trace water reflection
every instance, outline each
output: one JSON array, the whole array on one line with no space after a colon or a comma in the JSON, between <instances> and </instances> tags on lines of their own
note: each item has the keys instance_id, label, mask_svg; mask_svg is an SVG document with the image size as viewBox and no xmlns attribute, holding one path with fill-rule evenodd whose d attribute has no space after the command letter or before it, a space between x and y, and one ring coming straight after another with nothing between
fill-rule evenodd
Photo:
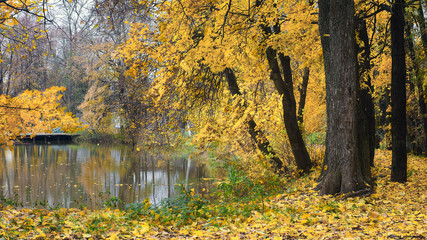
<instances>
[{"instance_id":1,"label":"water reflection","mask_svg":"<svg viewBox=\"0 0 427 240\"><path fill-rule=\"evenodd\" d=\"M172 197L177 194L176 184L187 186L207 177L206 168L199 160L185 154L158 150L151 152L133 152L124 147L118 146L74 145L16 145L13 150L1 150L0 171L0 195L21 202L25 206L38 206L47 204L52 207L87 207L91 209L101 208L103 203L107 202L115 197L123 201L122 207L126 203L142 201L148 197L153 204L159 203L162 199Z\"/></svg>"}]
</instances>

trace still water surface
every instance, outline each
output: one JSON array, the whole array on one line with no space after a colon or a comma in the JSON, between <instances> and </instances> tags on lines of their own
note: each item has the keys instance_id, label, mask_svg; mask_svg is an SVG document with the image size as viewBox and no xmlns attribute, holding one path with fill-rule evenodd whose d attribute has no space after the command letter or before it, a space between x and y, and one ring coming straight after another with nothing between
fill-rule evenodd
<instances>
[{"instance_id":1,"label":"still water surface","mask_svg":"<svg viewBox=\"0 0 427 240\"><path fill-rule=\"evenodd\" d=\"M11 150L0 150L0 195L20 203L27 207L56 207L77 208L86 207L90 209L98 209L104 207L105 203L114 203L114 198L121 199L120 207L127 203L140 202L149 197L151 204L157 204L162 200L178 195L179 187L203 188L203 182L208 176L205 164L186 153L158 150L147 152L134 152L123 146L109 146L86 144L84 145L17 145Z\"/></svg>"}]
</instances>

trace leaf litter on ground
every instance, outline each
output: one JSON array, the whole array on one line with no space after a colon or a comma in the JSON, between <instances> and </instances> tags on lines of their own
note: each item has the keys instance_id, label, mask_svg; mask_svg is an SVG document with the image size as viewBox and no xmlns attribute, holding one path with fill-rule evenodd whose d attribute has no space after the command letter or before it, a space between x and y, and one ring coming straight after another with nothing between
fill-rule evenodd
<instances>
[{"instance_id":1,"label":"leaf litter on ground","mask_svg":"<svg viewBox=\"0 0 427 240\"><path fill-rule=\"evenodd\" d=\"M249 216L234 214L218 214L218 206L209 203L204 207L194 211L203 211L203 214L193 214L199 217L188 218L186 224L179 224L173 220L166 222L154 211L131 217L128 211L113 209L93 210L63 209L50 210L42 209L17 209L10 206L0 206L0 239L261 239L265 238L270 239L427 239L427 200L427 162L425 157L410 156L408 163L408 182L403 184L390 182L390 173L391 151L377 150L373 175L376 179L376 192L367 197L343 198L339 196L319 196L315 190L319 169L304 177L288 183L285 188L289 190L260 201L253 201L245 203L229 203L229 208L244 208L248 204L260 204L259 211L253 210Z\"/></svg>"}]
</instances>

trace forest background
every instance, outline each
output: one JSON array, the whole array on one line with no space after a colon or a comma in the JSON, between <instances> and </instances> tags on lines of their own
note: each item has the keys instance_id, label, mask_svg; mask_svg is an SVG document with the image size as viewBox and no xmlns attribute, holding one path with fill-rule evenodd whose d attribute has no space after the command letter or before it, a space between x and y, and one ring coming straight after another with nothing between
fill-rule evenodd
<instances>
[{"instance_id":1,"label":"forest background","mask_svg":"<svg viewBox=\"0 0 427 240\"><path fill-rule=\"evenodd\" d=\"M291 167L296 164L301 169L306 169L293 154L293 135L302 135L311 154L319 154L326 137L326 97L324 64L318 25L318 6L312 1L258 2L179 2L112 1L92 2L74 1L40 2L2 1L1 29L0 90L4 97L12 98L33 90L44 91L53 86L63 86L61 106L85 123L95 136L117 136L121 140L136 146L168 145L173 146L183 142L183 133L190 131L194 134L191 142L201 149L215 148L218 153L236 155L254 169L268 169L263 158L270 158L272 163ZM374 103L365 105L369 129L369 144L378 148L391 149L391 77L392 73L391 38L391 6L388 2L363 1L355 3L357 26L356 38L359 69L360 89ZM413 1L405 4L405 38L407 75L405 82L406 93L407 135L404 147L416 154L426 153L425 122L425 16L422 1ZM26 114L21 103L2 103L3 116ZM275 67L271 57L276 53L289 58L289 73L282 61L275 61L282 66ZM274 80L274 74L289 74L290 78L285 76L287 88L281 91L277 86L281 80ZM7 129L14 120L4 117L3 129ZM298 127L285 126L296 115ZM3 144L18 135L2 135ZM23 126L15 126L16 131L25 132ZM289 96L289 107L282 96Z\"/></svg>"},{"instance_id":2,"label":"forest background","mask_svg":"<svg viewBox=\"0 0 427 240\"><path fill-rule=\"evenodd\" d=\"M159 146L178 146L188 141L202 151L214 151L215 159L225 166L232 166L253 179L272 181L279 175L297 175L316 167L321 169L326 180L332 163L322 160L328 158L327 133L328 58L324 40L332 35L319 28L322 4L329 1L205 1L56 1L1 1L0 38L1 143L9 143L30 128L46 131L54 127L61 127L66 131L82 131L78 118L88 127L87 136L102 139L113 138L130 144L138 150ZM354 60L357 65L357 100L361 107L357 110L363 119L357 129L367 148L360 153L374 166L374 148L392 149L392 105L393 91L401 92L399 99L404 101L404 109L394 115L404 116L407 134L403 136L406 162L406 151L419 155L426 154L426 59L427 33L425 27L425 2L413 0L403 4L399 1L362 1L350 2L354 9ZM404 39L404 61L396 64L404 65L403 85L392 86L393 60L393 30L397 23L393 18L397 6L403 6L399 24L404 31L399 33ZM365 194L375 178L368 174L361 170L362 186L366 182L368 187L346 190L341 186L339 190L319 187L322 193L350 193ZM51 99L51 106L36 99ZM41 109L48 109L53 114L40 113ZM18 101L30 98L34 101Z\"/></svg>"}]
</instances>

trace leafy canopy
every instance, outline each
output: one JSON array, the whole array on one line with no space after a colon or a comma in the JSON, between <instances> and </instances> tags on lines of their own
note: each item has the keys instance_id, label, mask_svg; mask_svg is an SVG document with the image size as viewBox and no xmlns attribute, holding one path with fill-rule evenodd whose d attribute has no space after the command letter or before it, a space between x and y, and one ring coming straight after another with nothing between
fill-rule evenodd
<instances>
[{"instance_id":1,"label":"leafy canopy","mask_svg":"<svg viewBox=\"0 0 427 240\"><path fill-rule=\"evenodd\" d=\"M69 112L65 112L65 108L60 108L60 101L63 96L59 93L66 90L64 87L51 87L42 92L35 90L27 90L15 97L11 97L7 95L0 95L0 145L5 146L11 146L14 140L19 139L23 135L30 134L33 136L38 133L46 133L51 132L53 128L58 128L67 133L74 133L79 130L85 128L79 120Z\"/></svg>"}]
</instances>

